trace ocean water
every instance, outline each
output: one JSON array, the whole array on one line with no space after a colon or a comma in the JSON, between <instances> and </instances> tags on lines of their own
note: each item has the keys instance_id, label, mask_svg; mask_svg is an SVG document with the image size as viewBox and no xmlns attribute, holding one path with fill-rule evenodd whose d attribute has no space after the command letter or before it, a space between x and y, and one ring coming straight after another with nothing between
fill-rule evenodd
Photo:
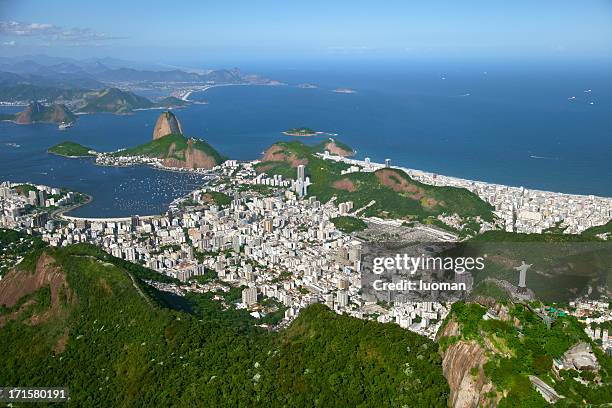
<instances>
[{"instance_id":1,"label":"ocean water","mask_svg":"<svg viewBox=\"0 0 612 408\"><path fill-rule=\"evenodd\" d=\"M456 67L452 69L406 66L362 66L323 68L312 65L307 68L293 69L268 68L263 74L286 82L288 86L224 86L193 94L191 99L209 102L175 110L187 135L204 138L222 153L232 158L244 160L257 158L266 147L279 140L294 140L280 133L287 128L303 126L338 134L338 139L354 147L360 156L379 161L390 158L393 164L464 178L561 192L612 196L612 70L605 66L557 67ZM93 195L93 202L72 212L82 216L114 216L155 214L163 211L169 202L203 182L202 177L155 170L145 167L115 168L97 167L88 159L67 159L46 154L47 147L64 140L72 140L99 150L111 150L135 145L150 140L153 125L160 111L148 110L125 116L102 114L80 116L76 127L60 132L54 125L21 126L5 122L0 123L0 179L41 183L72 188ZM338 87L353 88L356 94L342 94L331 92ZM300 83L313 83L317 89L302 89L295 86ZM310 143L320 141L323 137L299 138Z\"/></svg>"}]
</instances>

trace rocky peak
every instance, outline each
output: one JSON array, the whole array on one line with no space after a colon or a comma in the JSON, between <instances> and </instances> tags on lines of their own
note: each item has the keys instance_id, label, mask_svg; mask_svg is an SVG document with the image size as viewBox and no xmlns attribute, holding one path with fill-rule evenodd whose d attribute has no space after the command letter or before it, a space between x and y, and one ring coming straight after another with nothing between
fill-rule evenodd
<instances>
[{"instance_id":1,"label":"rocky peak","mask_svg":"<svg viewBox=\"0 0 612 408\"><path fill-rule=\"evenodd\" d=\"M15 122L19 124L30 124L36 122L48 122L53 123L72 122L76 120L76 118L70 110L63 105L57 105L45 106L38 102L31 102L25 110L15 115Z\"/></svg>"},{"instance_id":2,"label":"rocky peak","mask_svg":"<svg viewBox=\"0 0 612 408\"><path fill-rule=\"evenodd\" d=\"M153 133L153 141L169 134L183 134L181 124L173 113L169 111L164 111L158 118L155 125Z\"/></svg>"}]
</instances>

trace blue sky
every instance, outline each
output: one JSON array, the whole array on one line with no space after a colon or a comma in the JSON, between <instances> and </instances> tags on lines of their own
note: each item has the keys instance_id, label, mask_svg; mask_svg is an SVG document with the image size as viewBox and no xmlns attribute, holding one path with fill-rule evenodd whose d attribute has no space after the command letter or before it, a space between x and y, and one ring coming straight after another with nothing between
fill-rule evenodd
<instances>
[{"instance_id":1,"label":"blue sky","mask_svg":"<svg viewBox=\"0 0 612 408\"><path fill-rule=\"evenodd\" d=\"M109 0L100 2L64 0L42 1L20 0L0 0L0 54L39 53L82 57L108 55L138 59L165 58L169 61L193 61L204 55L214 58L296 59L305 58L434 58L449 57L542 58L555 57L584 58L607 58L612 56L612 0L491 0L473 1L443 0L399 1L319 0L301 1L151 1Z\"/></svg>"}]
</instances>

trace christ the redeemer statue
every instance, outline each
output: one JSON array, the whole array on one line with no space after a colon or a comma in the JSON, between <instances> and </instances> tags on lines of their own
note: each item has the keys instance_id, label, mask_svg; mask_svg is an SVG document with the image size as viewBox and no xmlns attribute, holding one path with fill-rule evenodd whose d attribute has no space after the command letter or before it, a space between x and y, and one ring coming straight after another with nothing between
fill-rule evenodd
<instances>
[{"instance_id":1,"label":"christ the redeemer statue","mask_svg":"<svg viewBox=\"0 0 612 408\"><path fill-rule=\"evenodd\" d=\"M527 270L533 265L531 264L526 264L524 260L520 266L513 268L518 271L519 271L519 285L517 285L521 288L525 288L526 286L526 276Z\"/></svg>"}]
</instances>

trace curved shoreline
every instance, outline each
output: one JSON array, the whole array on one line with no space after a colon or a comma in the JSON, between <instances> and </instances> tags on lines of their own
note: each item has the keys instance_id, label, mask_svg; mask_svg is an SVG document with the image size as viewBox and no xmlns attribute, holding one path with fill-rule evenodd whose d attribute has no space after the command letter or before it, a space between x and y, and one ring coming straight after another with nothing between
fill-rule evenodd
<instances>
[{"instance_id":1,"label":"curved shoreline","mask_svg":"<svg viewBox=\"0 0 612 408\"><path fill-rule=\"evenodd\" d=\"M78 193L86 196L86 200L84 202L80 203L64 208L60 208L54 211L50 214L50 218L57 221L60 221L70 219L63 214L74 210L90 203L93 201L93 196L85 193Z\"/></svg>"},{"instance_id":2,"label":"curved shoreline","mask_svg":"<svg viewBox=\"0 0 612 408\"><path fill-rule=\"evenodd\" d=\"M590 196L592 195L597 197L612 198L612 193L594 192L571 192L548 189L540 183L535 183L536 185L530 184L525 188L562 195L569 195L581 197ZM463 176L454 176L437 173L440 176L488 184L504 186L512 188L521 187L521 181L517 181L513 183L502 183L489 179L476 176L475 177ZM218 84L208 86L204 89L195 90L190 92L187 98L194 92L205 92L209 89L218 87L237 86L280 86L273 84ZM175 170L151 166L152 167L159 170L181 172L180 170ZM424 173L435 173L431 170L421 170L413 169L413 171L418 171ZM397 163L401 165L402 160L397 160ZM72 158L73 157L63 156L62 157ZM85 157L77 157L80 158L88 158L87 156ZM301 137L299 136L291 136L294 137Z\"/></svg>"},{"instance_id":3,"label":"curved shoreline","mask_svg":"<svg viewBox=\"0 0 612 408\"><path fill-rule=\"evenodd\" d=\"M194 93L203 93L213 88L223 87L236 86L258 86L269 87L282 86L287 84L282 83L274 84L260 84L243 83L239 84L217 84L205 86L203 89L192 90L187 92L181 99L188 102L196 103L197 101L190 100L189 97Z\"/></svg>"},{"instance_id":4,"label":"curved shoreline","mask_svg":"<svg viewBox=\"0 0 612 408\"><path fill-rule=\"evenodd\" d=\"M74 156L66 155L54 152L47 150L47 153L50 154L61 157L66 158L74 159L87 158L94 158L97 156L93 155L80 155Z\"/></svg>"}]
</instances>

